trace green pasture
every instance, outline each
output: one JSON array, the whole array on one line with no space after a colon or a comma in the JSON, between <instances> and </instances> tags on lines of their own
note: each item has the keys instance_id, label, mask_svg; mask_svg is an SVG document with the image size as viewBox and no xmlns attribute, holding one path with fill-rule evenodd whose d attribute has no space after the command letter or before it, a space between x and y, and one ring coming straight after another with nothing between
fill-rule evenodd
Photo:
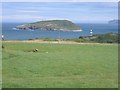
<instances>
[{"instance_id":1,"label":"green pasture","mask_svg":"<svg viewBox=\"0 0 120 90\"><path fill-rule=\"evenodd\" d=\"M17 43L13 42L5 42L3 43L4 47L2 51L2 67L3 73L2 71L3 78L2 76L3 82L3 87L6 88L105 88L114 88L118 87L118 48L117 44L109 44L111 45L105 44L79 44L81 45L75 44L50 44L30 43L25 43L21 42ZM33 52L34 49L38 49L38 52Z\"/></svg>"}]
</instances>

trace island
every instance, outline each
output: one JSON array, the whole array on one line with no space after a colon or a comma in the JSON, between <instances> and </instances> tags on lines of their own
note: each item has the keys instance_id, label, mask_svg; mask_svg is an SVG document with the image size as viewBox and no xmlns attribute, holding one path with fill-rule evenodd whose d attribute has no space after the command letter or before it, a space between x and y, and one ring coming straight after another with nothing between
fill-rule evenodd
<instances>
[{"instance_id":1,"label":"island","mask_svg":"<svg viewBox=\"0 0 120 90\"><path fill-rule=\"evenodd\" d=\"M81 31L81 28L79 26L68 20L48 20L46 21L40 21L32 23L20 25L16 26L16 29L28 30L32 29L33 30L54 30L55 32L55 30L70 31Z\"/></svg>"}]
</instances>

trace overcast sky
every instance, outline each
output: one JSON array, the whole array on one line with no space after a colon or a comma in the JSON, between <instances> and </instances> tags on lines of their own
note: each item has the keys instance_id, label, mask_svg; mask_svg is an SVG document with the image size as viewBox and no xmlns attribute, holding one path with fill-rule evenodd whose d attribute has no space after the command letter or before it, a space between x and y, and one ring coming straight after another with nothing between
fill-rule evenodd
<instances>
[{"instance_id":1,"label":"overcast sky","mask_svg":"<svg viewBox=\"0 0 120 90\"><path fill-rule=\"evenodd\" d=\"M33 3L28 2L24 3L26 2L21 3L23 2L13 3L12 1L11 3L7 2L2 4L2 16L3 22L34 22L44 20L53 20L58 19L62 20L65 19L70 20L74 22L85 23L106 23L110 20L117 19L118 15L118 3L108 2L89 2L76 2L78 3L72 2L60 3L50 2L46 3L38 2L31 2Z\"/></svg>"}]
</instances>

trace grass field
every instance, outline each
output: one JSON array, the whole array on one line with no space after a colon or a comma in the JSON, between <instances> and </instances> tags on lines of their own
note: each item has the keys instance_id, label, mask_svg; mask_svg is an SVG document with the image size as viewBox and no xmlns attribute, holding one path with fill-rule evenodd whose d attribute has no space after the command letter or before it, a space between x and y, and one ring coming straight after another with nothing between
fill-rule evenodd
<instances>
[{"instance_id":1,"label":"grass field","mask_svg":"<svg viewBox=\"0 0 120 90\"><path fill-rule=\"evenodd\" d=\"M2 48L0 48L0 90L2 89ZM2 47L2 43L0 41L0 47Z\"/></svg>"},{"instance_id":2,"label":"grass field","mask_svg":"<svg viewBox=\"0 0 120 90\"><path fill-rule=\"evenodd\" d=\"M75 44L50 44L30 43L26 43L4 42L3 44L5 47L2 52L3 52L2 62L3 64L3 87L8 88L20 88L71 88L100 88L104 87L109 88L113 88L118 87L118 49L117 44L106 45L92 44L79 44L81 45ZM32 50L37 48L39 51L37 52L32 52Z\"/></svg>"}]
</instances>

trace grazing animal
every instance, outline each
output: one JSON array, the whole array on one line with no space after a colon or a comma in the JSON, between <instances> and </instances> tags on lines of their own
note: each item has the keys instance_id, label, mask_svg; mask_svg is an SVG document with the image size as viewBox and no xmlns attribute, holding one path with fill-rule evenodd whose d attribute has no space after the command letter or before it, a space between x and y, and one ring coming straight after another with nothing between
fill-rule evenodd
<instances>
[{"instance_id":1,"label":"grazing animal","mask_svg":"<svg viewBox=\"0 0 120 90\"><path fill-rule=\"evenodd\" d=\"M34 49L33 52L38 52L38 49Z\"/></svg>"}]
</instances>

